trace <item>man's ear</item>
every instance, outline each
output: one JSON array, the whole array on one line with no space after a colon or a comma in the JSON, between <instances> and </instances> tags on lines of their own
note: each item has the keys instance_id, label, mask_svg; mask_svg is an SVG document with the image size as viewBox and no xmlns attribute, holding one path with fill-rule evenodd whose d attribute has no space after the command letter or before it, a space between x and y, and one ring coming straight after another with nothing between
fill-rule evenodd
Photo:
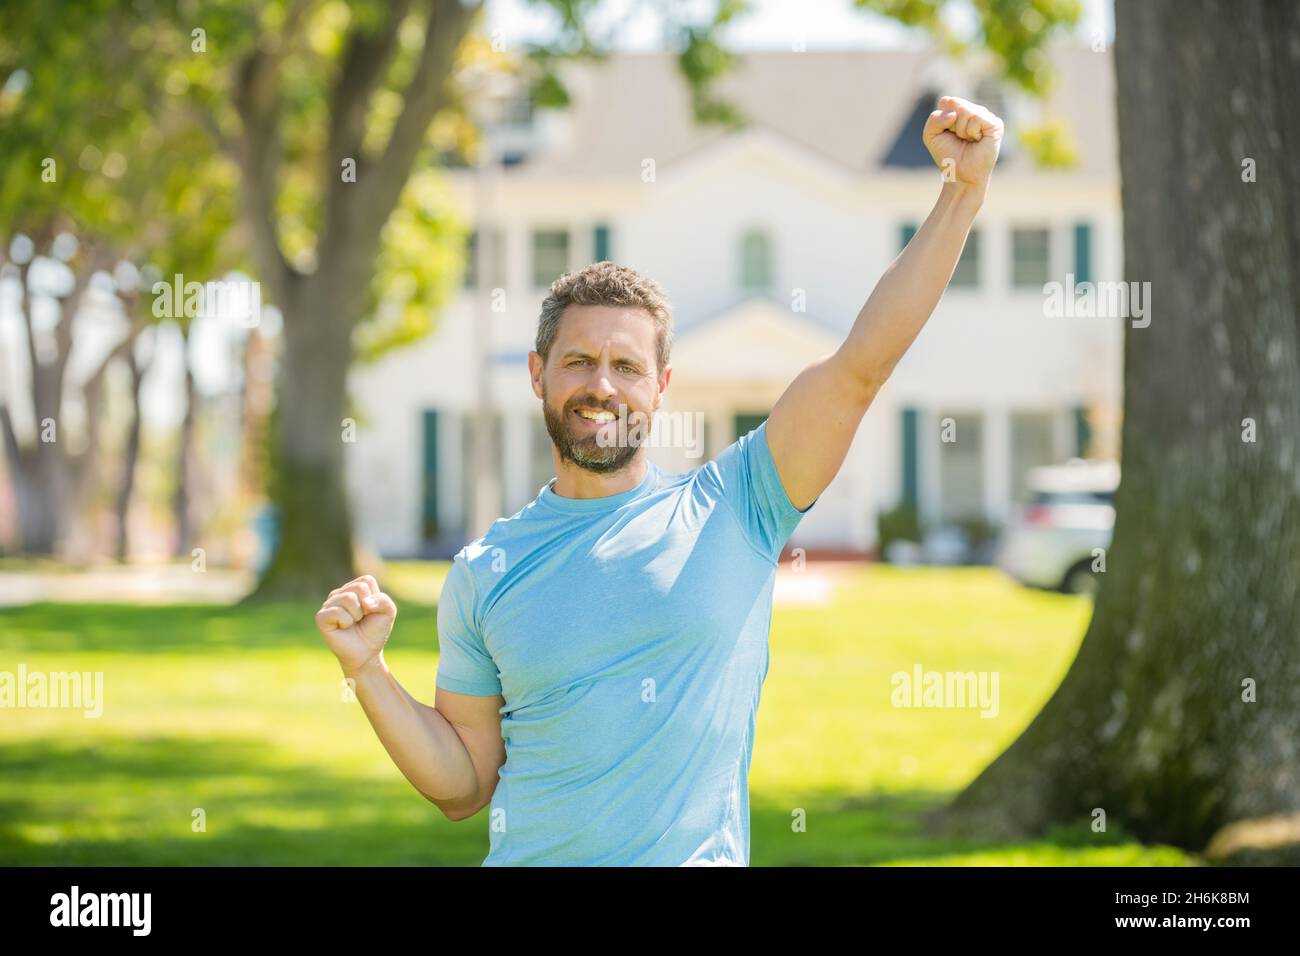
<instances>
[{"instance_id":1,"label":"man's ear","mask_svg":"<svg viewBox=\"0 0 1300 956\"><path fill-rule=\"evenodd\" d=\"M531 350L528 354L528 362L532 388L536 397L540 399L543 397L542 382L542 376L544 369L544 361L538 352Z\"/></svg>"},{"instance_id":2,"label":"man's ear","mask_svg":"<svg viewBox=\"0 0 1300 956\"><path fill-rule=\"evenodd\" d=\"M659 374L658 389L654 404L654 409L658 410L660 406L671 376L672 368L670 365L664 367L663 371Z\"/></svg>"}]
</instances>

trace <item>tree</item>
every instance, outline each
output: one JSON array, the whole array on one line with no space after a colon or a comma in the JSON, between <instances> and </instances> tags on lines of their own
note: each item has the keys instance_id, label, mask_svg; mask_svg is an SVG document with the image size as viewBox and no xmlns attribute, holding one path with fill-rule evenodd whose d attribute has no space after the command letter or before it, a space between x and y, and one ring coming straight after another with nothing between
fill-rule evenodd
<instances>
[{"instance_id":1,"label":"tree","mask_svg":"<svg viewBox=\"0 0 1300 956\"><path fill-rule=\"evenodd\" d=\"M1059 826L1083 828L1103 809L1109 821L1144 839L1200 851L1222 827L1300 811L1296 729L1300 724L1300 253L1300 202L1293 187L1300 133L1286 118L1300 96L1300 5L1265 0L1237 3L1116 0L1116 60L1126 277L1131 282L1150 282L1150 326L1126 324L1122 484L1116 496L1117 522L1091 624L1065 680L1029 727L935 821L983 835L1028 836ZM1238 828L1239 861L1270 858L1300 862L1294 826L1287 849L1251 850Z\"/></svg>"},{"instance_id":2,"label":"tree","mask_svg":"<svg viewBox=\"0 0 1300 956\"><path fill-rule=\"evenodd\" d=\"M103 380L109 364L125 360L131 373L131 413L116 494L116 513L123 520L133 492L136 455L140 446L139 390L145 370L134 348L144 326L169 318L187 327L187 316L155 316L140 286L142 270L169 275L177 264L205 277L240 260L221 241L233 218L228 197L233 180L214 167L212 146L192 121L160 109L173 78L164 60L139 56L147 39L130 16L106 0L58 0L38 12L15 5L0 11L0 150L7 160L0 172L0 217L19 254L10 265L24 296L18 315L26 339L32 414L21 443L12 412L0 392L0 431L15 480L25 552L50 555L90 490L97 450ZM87 299L95 293L98 278L125 318L123 335L83 383L69 382L66 373ZM80 453L69 451L64 419L65 400L81 386L87 436ZM45 299L60 310L52 332L41 342L33 312ZM127 552L124 521L118 535L117 552Z\"/></svg>"}]
</instances>

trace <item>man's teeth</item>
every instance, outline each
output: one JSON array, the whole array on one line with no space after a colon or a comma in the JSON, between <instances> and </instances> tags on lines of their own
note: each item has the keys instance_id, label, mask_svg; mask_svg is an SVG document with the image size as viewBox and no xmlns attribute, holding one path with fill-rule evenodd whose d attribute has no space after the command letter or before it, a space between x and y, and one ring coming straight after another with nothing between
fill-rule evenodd
<instances>
[{"instance_id":1,"label":"man's teeth","mask_svg":"<svg viewBox=\"0 0 1300 956\"><path fill-rule=\"evenodd\" d=\"M577 413L581 416L590 420L599 421L612 421L616 419L615 414L609 411L604 410L598 411L587 411L579 409Z\"/></svg>"}]
</instances>

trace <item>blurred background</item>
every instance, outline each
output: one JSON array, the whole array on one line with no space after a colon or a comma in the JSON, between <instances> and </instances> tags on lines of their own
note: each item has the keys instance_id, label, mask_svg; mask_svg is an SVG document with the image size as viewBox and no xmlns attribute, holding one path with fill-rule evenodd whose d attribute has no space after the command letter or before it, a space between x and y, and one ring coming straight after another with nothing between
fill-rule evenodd
<instances>
[{"instance_id":1,"label":"blurred background","mask_svg":"<svg viewBox=\"0 0 1300 956\"><path fill-rule=\"evenodd\" d=\"M649 451L664 469L692 469L762 422L797 372L838 345L879 277L926 217L941 184L920 132L941 93L987 104L1008 126L991 194L935 315L871 407L842 471L793 535L779 570L772 650L753 768L753 863L1186 863L1187 852L1083 819L1032 838L933 836L922 822L1015 739L1059 683L1083 639L1113 528L1122 429L1124 321L1051 312L1049 284L1120 281L1124 262L1112 12L1109 0L594 2L269 0L265 3L59 0L4 5L0 37L0 672L102 674L103 713L11 701L0 710L0 863L478 863L486 852L486 815L454 827L417 795L387 758L314 631L312 616L330 588L372 572L401 608L388 662L414 696L433 702L436 602L449 557L493 521L523 508L553 474L550 445L525 366L543 296L560 273L609 258L659 281L675 308L674 376L664 409L701 423L701 458L681 442ZM889 675L911 672L922 654L925 668L1001 675L998 711L899 708ZM791 830L796 808L816 824Z\"/></svg>"}]
</instances>

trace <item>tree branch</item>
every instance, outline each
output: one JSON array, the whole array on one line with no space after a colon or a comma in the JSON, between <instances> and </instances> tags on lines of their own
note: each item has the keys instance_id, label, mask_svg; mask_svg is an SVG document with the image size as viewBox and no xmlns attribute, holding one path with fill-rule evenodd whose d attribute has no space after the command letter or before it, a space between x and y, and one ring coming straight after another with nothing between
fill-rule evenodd
<instances>
[{"instance_id":1,"label":"tree branch","mask_svg":"<svg viewBox=\"0 0 1300 956\"><path fill-rule=\"evenodd\" d=\"M242 171L242 197L251 229L253 247L263 278L267 283L277 304L286 307L295 273L284 256L279 240L275 209L282 145L280 134L280 102L277 82L279 70L289 50L290 40L313 0L298 0L290 10L279 34L262 38L254 50L239 64L234 101L242 126L237 158Z\"/></svg>"},{"instance_id":2,"label":"tree branch","mask_svg":"<svg viewBox=\"0 0 1300 956\"><path fill-rule=\"evenodd\" d=\"M338 189L329 231L323 237L319 259L321 271L348 300L348 308L355 308L366 292L381 233L404 188L434 116L446 101L446 85L457 51L473 19L482 8L482 0L467 8L458 0L431 0L423 45L417 67L403 94L403 107L382 154L363 170L358 163L358 181Z\"/></svg>"}]
</instances>

